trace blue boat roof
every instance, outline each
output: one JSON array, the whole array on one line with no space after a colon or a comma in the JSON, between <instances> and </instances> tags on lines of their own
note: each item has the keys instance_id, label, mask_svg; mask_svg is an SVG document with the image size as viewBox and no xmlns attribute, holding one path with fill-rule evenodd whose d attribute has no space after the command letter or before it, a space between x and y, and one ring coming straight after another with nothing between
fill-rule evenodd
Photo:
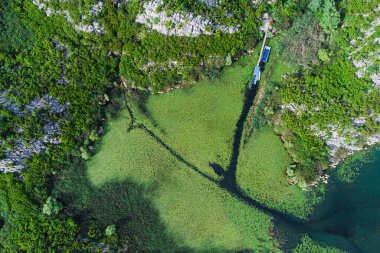
<instances>
[{"instance_id":1,"label":"blue boat roof","mask_svg":"<svg viewBox=\"0 0 380 253\"><path fill-rule=\"evenodd\" d=\"M250 88L253 86L251 85L256 85L257 83L260 79L261 74L261 70L259 66L256 66L254 70L253 78L252 79L250 84Z\"/></svg>"},{"instance_id":2,"label":"blue boat roof","mask_svg":"<svg viewBox=\"0 0 380 253\"><path fill-rule=\"evenodd\" d=\"M254 70L254 75L259 75L261 71L260 68L261 67L256 66Z\"/></svg>"},{"instance_id":3,"label":"blue boat roof","mask_svg":"<svg viewBox=\"0 0 380 253\"><path fill-rule=\"evenodd\" d=\"M262 57L261 62L266 63L268 60L271 48L267 46L266 46L263 53Z\"/></svg>"},{"instance_id":4,"label":"blue boat roof","mask_svg":"<svg viewBox=\"0 0 380 253\"><path fill-rule=\"evenodd\" d=\"M252 85L256 85L259 80L258 81L257 77L255 77L251 80L250 87L251 89Z\"/></svg>"}]
</instances>

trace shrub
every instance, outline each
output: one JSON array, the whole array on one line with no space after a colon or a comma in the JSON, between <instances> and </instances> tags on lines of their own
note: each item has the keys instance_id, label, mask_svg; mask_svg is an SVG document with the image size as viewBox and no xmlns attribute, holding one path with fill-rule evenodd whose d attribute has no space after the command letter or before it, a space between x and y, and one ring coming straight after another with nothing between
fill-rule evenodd
<instances>
[{"instance_id":1,"label":"shrub","mask_svg":"<svg viewBox=\"0 0 380 253\"><path fill-rule=\"evenodd\" d=\"M230 66L232 63L232 59L231 54L228 54L226 57L225 62L225 66Z\"/></svg>"},{"instance_id":2,"label":"shrub","mask_svg":"<svg viewBox=\"0 0 380 253\"><path fill-rule=\"evenodd\" d=\"M221 76L222 72L221 69L215 68L211 68L205 72L204 77L209 80L213 80L217 79Z\"/></svg>"},{"instance_id":3,"label":"shrub","mask_svg":"<svg viewBox=\"0 0 380 253\"><path fill-rule=\"evenodd\" d=\"M9 52L13 50L17 50L31 48L33 41L33 34L32 29L20 18L19 13L12 10L13 1L0 1L0 32L0 51L5 51Z\"/></svg>"},{"instance_id":4,"label":"shrub","mask_svg":"<svg viewBox=\"0 0 380 253\"><path fill-rule=\"evenodd\" d=\"M309 8L314 14L318 20L321 26L326 33L331 34L334 32L338 25L340 21L340 17L339 13L336 8L335 3L335 1L331 0L312 0L309 5Z\"/></svg>"},{"instance_id":5,"label":"shrub","mask_svg":"<svg viewBox=\"0 0 380 253\"><path fill-rule=\"evenodd\" d=\"M116 230L116 226L114 225L110 225L106 228L105 232L107 236L111 236L115 234Z\"/></svg>"},{"instance_id":6,"label":"shrub","mask_svg":"<svg viewBox=\"0 0 380 253\"><path fill-rule=\"evenodd\" d=\"M161 20L157 17L155 18L154 18L153 22L154 24L158 24L160 21Z\"/></svg>"},{"instance_id":7,"label":"shrub","mask_svg":"<svg viewBox=\"0 0 380 253\"><path fill-rule=\"evenodd\" d=\"M330 62L330 57L327 50L323 49L320 49L318 52L318 56L319 60L321 60L323 62Z\"/></svg>"},{"instance_id":8,"label":"shrub","mask_svg":"<svg viewBox=\"0 0 380 253\"><path fill-rule=\"evenodd\" d=\"M290 64L306 67L311 64L317 62L317 53L321 46L322 40L322 32L317 21L310 12L308 12L295 21L293 26L285 36L281 39L280 43L280 47L283 55Z\"/></svg>"},{"instance_id":9,"label":"shrub","mask_svg":"<svg viewBox=\"0 0 380 253\"><path fill-rule=\"evenodd\" d=\"M88 160L90 158L90 154L88 150L86 149L88 148L85 148L81 147L80 150L81 152L81 156L83 160Z\"/></svg>"},{"instance_id":10,"label":"shrub","mask_svg":"<svg viewBox=\"0 0 380 253\"><path fill-rule=\"evenodd\" d=\"M55 199L56 198L48 197L48 200L47 198L46 202L43 207L43 213L49 216L53 214L58 214L59 212L62 208L62 204Z\"/></svg>"}]
</instances>

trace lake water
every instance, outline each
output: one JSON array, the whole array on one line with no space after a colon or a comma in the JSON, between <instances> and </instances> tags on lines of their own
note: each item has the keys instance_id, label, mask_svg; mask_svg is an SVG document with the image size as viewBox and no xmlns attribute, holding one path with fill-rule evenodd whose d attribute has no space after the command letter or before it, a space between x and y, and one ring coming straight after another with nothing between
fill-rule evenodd
<instances>
[{"instance_id":1,"label":"lake water","mask_svg":"<svg viewBox=\"0 0 380 253\"><path fill-rule=\"evenodd\" d=\"M329 242L333 245L337 245L355 252L375 253L380 252L380 148L372 150L369 156L369 161L360 164L354 163L349 165L359 169L360 173L352 183L346 183L339 180L336 171L332 176L331 180L328 186L326 196L322 203L316 207L314 212L311 217L311 221L308 225L319 232L312 233L312 236L319 241Z\"/></svg>"}]
</instances>

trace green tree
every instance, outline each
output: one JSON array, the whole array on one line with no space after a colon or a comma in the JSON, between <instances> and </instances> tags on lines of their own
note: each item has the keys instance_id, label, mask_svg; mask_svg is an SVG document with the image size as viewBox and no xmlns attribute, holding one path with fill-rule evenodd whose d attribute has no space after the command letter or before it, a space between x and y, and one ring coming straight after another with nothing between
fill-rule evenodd
<instances>
[{"instance_id":1,"label":"green tree","mask_svg":"<svg viewBox=\"0 0 380 253\"><path fill-rule=\"evenodd\" d=\"M290 64L306 67L309 65L318 61L317 55L318 51L321 46L322 42L322 34L317 21L309 11L307 13L298 18L294 23L291 29L281 38L280 43L280 48L283 55Z\"/></svg>"},{"instance_id":2,"label":"green tree","mask_svg":"<svg viewBox=\"0 0 380 253\"><path fill-rule=\"evenodd\" d=\"M82 147L80 148L81 154L81 156L83 160L87 160L91 157L90 152L86 149L88 148Z\"/></svg>"},{"instance_id":3,"label":"green tree","mask_svg":"<svg viewBox=\"0 0 380 253\"><path fill-rule=\"evenodd\" d=\"M116 226L114 225L111 225L107 226L107 227L105 232L107 236L113 236L115 234L116 230Z\"/></svg>"},{"instance_id":4,"label":"green tree","mask_svg":"<svg viewBox=\"0 0 380 253\"><path fill-rule=\"evenodd\" d=\"M51 216L41 215L39 206L34 203L26 192L24 183L18 181L15 175L7 174L0 174L0 205L1 215L4 220L4 224L0 231L0 238L1 252L76 252L81 248L81 243L77 240L79 228L72 219L63 219Z\"/></svg>"},{"instance_id":5,"label":"green tree","mask_svg":"<svg viewBox=\"0 0 380 253\"><path fill-rule=\"evenodd\" d=\"M3 51L10 52L14 50L25 49L32 47L33 38L32 40L33 34L32 29L20 18L20 14L14 11L13 10L12 6L15 5L14 1L0 0L0 52Z\"/></svg>"},{"instance_id":6,"label":"green tree","mask_svg":"<svg viewBox=\"0 0 380 253\"><path fill-rule=\"evenodd\" d=\"M62 204L54 198L50 197L46 200L46 202L43 207L43 213L49 216L53 214L58 214L59 212L62 208Z\"/></svg>"},{"instance_id":7,"label":"green tree","mask_svg":"<svg viewBox=\"0 0 380 253\"><path fill-rule=\"evenodd\" d=\"M230 66L232 63L232 59L231 54L227 54L225 61L225 66Z\"/></svg>"},{"instance_id":8,"label":"green tree","mask_svg":"<svg viewBox=\"0 0 380 253\"><path fill-rule=\"evenodd\" d=\"M318 58L323 62L330 62L330 57L328 51L325 49L320 49L318 52Z\"/></svg>"},{"instance_id":9,"label":"green tree","mask_svg":"<svg viewBox=\"0 0 380 253\"><path fill-rule=\"evenodd\" d=\"M339 13L336 8L334 0L312 0L308 6L310 10L311 10L318 20L321 26L326 33L331 34L335 31L340 21L340 17Z\"/></svg>"}]
</instances>

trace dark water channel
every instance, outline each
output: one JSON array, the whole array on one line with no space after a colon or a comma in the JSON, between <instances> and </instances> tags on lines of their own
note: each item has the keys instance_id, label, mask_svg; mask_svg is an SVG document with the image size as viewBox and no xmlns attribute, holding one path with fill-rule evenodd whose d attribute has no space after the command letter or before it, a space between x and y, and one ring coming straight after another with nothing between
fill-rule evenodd
<instances>
[{"instance_id":1,"label":"dark water channel","mask_svg":"<svg viewBox=\"0 0 380 253\"><path fill-rule=\"evenodd\" d=\"M322 244L339 248L351 252L380 252L380 149L374 149L373 154L375 158L371 163L367 163L360 168L361 173L353 183L344 183L338 180L336 175L332 174L325 198L315 209L313 214L306 221L293 216L267 207L245 195L237 185L236 176L236 172L243 132L244 123L254 99L256 90L247 90L245 102L236 126L233 149L231 155L229 167L227 168L222 180L218 183L220 187L225 189L249 205L273 217L277 237L281 241L282 249L286 252L290 252L299 242L302 235L307 234L314 240ZM214 169L219 165L213 164ZM256 85L253 89L257 89Z\"/></svg>"}]
</instances>

